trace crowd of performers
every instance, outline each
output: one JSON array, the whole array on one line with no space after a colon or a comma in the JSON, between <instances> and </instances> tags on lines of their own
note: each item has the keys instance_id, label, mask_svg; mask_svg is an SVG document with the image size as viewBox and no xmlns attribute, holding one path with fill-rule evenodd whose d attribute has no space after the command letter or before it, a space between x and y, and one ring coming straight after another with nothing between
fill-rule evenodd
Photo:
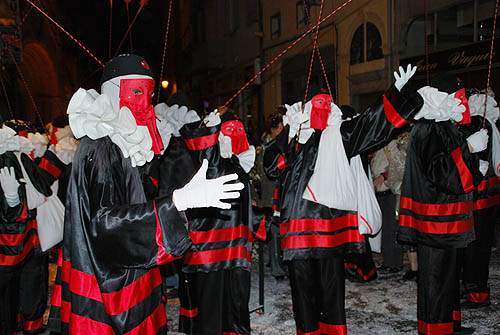
<instances>
[{"instance_id":1,"label":"crowd of performers","mask_svg":"<svg viewBox=\"0 0 500 335\"><path fill-rule=\"evenodd\" d=\"M48 254L58 253L57 274L51 297L48 329L54 334L167 334L161 270L163 266L174 264L179 276L179 331L186 334L250 334L249 303L252 250L255 239L280 245L285 269L281 272L289 277L297 334L347 334L345 306L346 259L361 273L373 266L369 241L384 225L373 185L380 185L388 176L372 181L368 157L394 142L412 125L405 150L406 164L397 184L398 218L388 235L415 247L418 257L418 333L423 334L470 334L475 330L461 326L459 279L463 282L469 305L489 303L488 270L500 193L500 136L496 123L500 114L491 91L467 93L458 77L447 73L436 75L427 86L417 89L409 82L417 68L400 68L393 83L375 105L347 116L351 110L337 107L329 94L318 94L307 102L284 106L283 125L264 146L262 164L267 177L275 184L273 206L259 208L252 200L252 184L248 174L254 166L257 151L250 145L242 122L230 109L220 108L205 116L189 109L186 99L153 105L154 76L144 58L128 54L115 57L104 66L100 92L80 88L70 100L66 115L56 119L45 129L35 129L20 120L5 121L0 130L0 335L11 335L22 329L26 335L44 331L43 318L47 301Z\"/></svg>"}]
</instances>

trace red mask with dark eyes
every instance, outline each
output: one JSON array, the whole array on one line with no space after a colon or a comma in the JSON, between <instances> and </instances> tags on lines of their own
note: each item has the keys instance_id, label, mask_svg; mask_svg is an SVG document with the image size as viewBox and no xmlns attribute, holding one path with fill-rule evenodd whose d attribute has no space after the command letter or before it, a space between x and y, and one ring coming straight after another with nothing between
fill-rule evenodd
<instances>
[{"instance_id":1,"label":"red mask with dark eyes","mask_svg":"<svg viewBox=\"0 0 500 335\"><path fill-rule=\"evenodd\" d=\"M327 126L329 114L331 110L331 106L332 98L327 94L320 94L313 97L311 101L312 105L310 120L310 127L313 129L324 130Z\"/></svg>"},{"instance_id":2,"label":"red mask with dark eyes","mask_svg":"<svg viewBox=\"0 0 500 335\"><path fill-rule=\"evenodd\" d=\"M222 134L231 138L232 150L233 154L237 155L249 149L249 145L243 125L241 121L235 120L225 121L221 126L221 130Z\"/></svg>"},{"instance_id":3,"label":"red mask with dark eyes","mask_svg":"<svg viewBox=\"0 0 500 335\"><path fill-rule=\"evenodd\" d=\"M156 154L160 154L163 147L163 143L156 126L155 110L152 104L152 95L154 91L154 79L141 78L139 79L121 79L119 96L120 102L120 108L124 107L124 106L130 109L135 119L138 126L147 126L148 129L153 142L151 150Z\"/></svg>"},{"instance_id":4,"label":"red mask with dark eyes","mask_svg":"<svg viewBox=\"0 0 500 335\"><path fill-rule=\"evenodd\" d=\"M465 106L465 112L461 113L463 117L459 124L467 124L471 123L471 119L470 110L468 102L468 100L465 93L465 88L462 88L455 93L454 97L460 100L461 100L461 105Z\"/></svg>"}]
</instances>

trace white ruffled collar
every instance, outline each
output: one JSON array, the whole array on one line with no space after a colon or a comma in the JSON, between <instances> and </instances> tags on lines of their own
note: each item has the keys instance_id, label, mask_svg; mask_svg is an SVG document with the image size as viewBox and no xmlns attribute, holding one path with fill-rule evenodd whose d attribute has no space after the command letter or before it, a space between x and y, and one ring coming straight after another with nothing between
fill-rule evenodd
<instances>
[{"instance_id":1,"label":"white ruffled collar","mask_svg":"<svg viewBox=\"0 0 500 335\"><path fill-rule=\"evenodd\" d=\"M16 135L15 131L9 127L4 125L0 130L0 155L8 151L25 153L30 154L34 150L34 146L32 142L27 138L22 136Z\"/></svg>"},{"instance_id":2,"label":"white ruffled collar","mask_svg":"<svg viewBox=\"0 0 500 335\"><path fill-rule=\"evenodd\" d=\"M437 122L441 122L451 120L459 123L463 117L462 113L465 112L465 106L461 105L461 100L454 97L454 95L439 91L437 88L426 86L419 89L418 93L423 97L424 103L421 109L414 117L415 121L423 118L429 120L433 120Z\"/></svg>"},{"instance_id":3,"label":"white ruffled collar","mask_svg":"<svg viewBox=\"0 0 500 335\"><path fill-rule=\"evenodd\" d=\"M469 104L470 112L471 116L483 116L484 112L485 94L474 94L469 99ZM499 116L499 108L497 107L497 103L494 97L488 96L487 102L486 115L487 119L494 123L498 120Z\"/></svg>"},{"instance_id":4,"label":"white ruffled collar","mask_svg":"<svg viewBox=\"0 0 500 335\"><path fill-rule=\"evenodd\" d=\"M110 99L107 95L99 94L94 89L88 90L81 88L73 95L69 103L67 112L69 116L69 123L74 135L78 139L87 136L94 140L108 136L120 149L125 158L130 157L132 166L141 166L153 159L155 153L151 150L152 142L147 126L137 126L136 122L130 110L126 107L122 107L119 112L114 110Z\"/></svg>"}]
</instances>

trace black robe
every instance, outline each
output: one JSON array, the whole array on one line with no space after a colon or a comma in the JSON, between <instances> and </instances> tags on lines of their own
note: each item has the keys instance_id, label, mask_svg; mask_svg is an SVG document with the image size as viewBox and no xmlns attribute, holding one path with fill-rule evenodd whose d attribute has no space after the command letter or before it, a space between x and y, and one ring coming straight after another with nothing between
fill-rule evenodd
<instances>
[{"instance_id":1,"label":"black robe","mask_svg":"<svg viewBox=\"0 0 500 335\"><path fill-rule=\"evenodd\" d=\"M192 245L186 229L186 219L175 207L169 196L150 201L146 200L142 177L138 168L133 168L129 159L124 159L120 149L107 137L96 140L84 137L81 142L74 157L66 201L65 224L62 258L60 262L63 270L58 273L59 285L54 286L54 292L61 291L61 299L54 302L53 310L57 315L60 307L61 325L60 331L64 334L166 334L166 317L161 295L161 276L157 266L181 256Z\"/></svg>"}]
</instances>

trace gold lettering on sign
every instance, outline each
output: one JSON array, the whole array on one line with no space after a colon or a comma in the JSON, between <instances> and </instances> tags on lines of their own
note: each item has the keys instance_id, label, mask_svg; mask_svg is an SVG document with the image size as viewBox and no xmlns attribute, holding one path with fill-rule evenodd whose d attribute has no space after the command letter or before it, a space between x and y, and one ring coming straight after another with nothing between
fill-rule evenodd
<instances>
[{"instance_id":1,"label":"gold lettering on sign","mask_svg":"<svg viewBox=\"0 0 500 335\"><path fill-rule=\"evenodd\" d=\"M421 59L416 63L417 69L417 71L427 71L427 69L430 71L434 70L438 68L438 64L436 63L430 63L427 65L426 66L425 59Z\"/></svg>"},{"instance_id":2,"label":"gold lettering on sign","mask_svg":"<svg viewBox=\"0 0 500 335\"><path fill-rule=\"evenodd\" d=\"M452 54L451 54L448 60L449 64L453 66L461 65L465 65L466 69L467 68L476 63L479 63L484 62L489 60L489 52L483 54L466 56L465 51L458 51ZM493 56L495 56L495 53L493 53Z\"/></svg>"}]
</instances>

